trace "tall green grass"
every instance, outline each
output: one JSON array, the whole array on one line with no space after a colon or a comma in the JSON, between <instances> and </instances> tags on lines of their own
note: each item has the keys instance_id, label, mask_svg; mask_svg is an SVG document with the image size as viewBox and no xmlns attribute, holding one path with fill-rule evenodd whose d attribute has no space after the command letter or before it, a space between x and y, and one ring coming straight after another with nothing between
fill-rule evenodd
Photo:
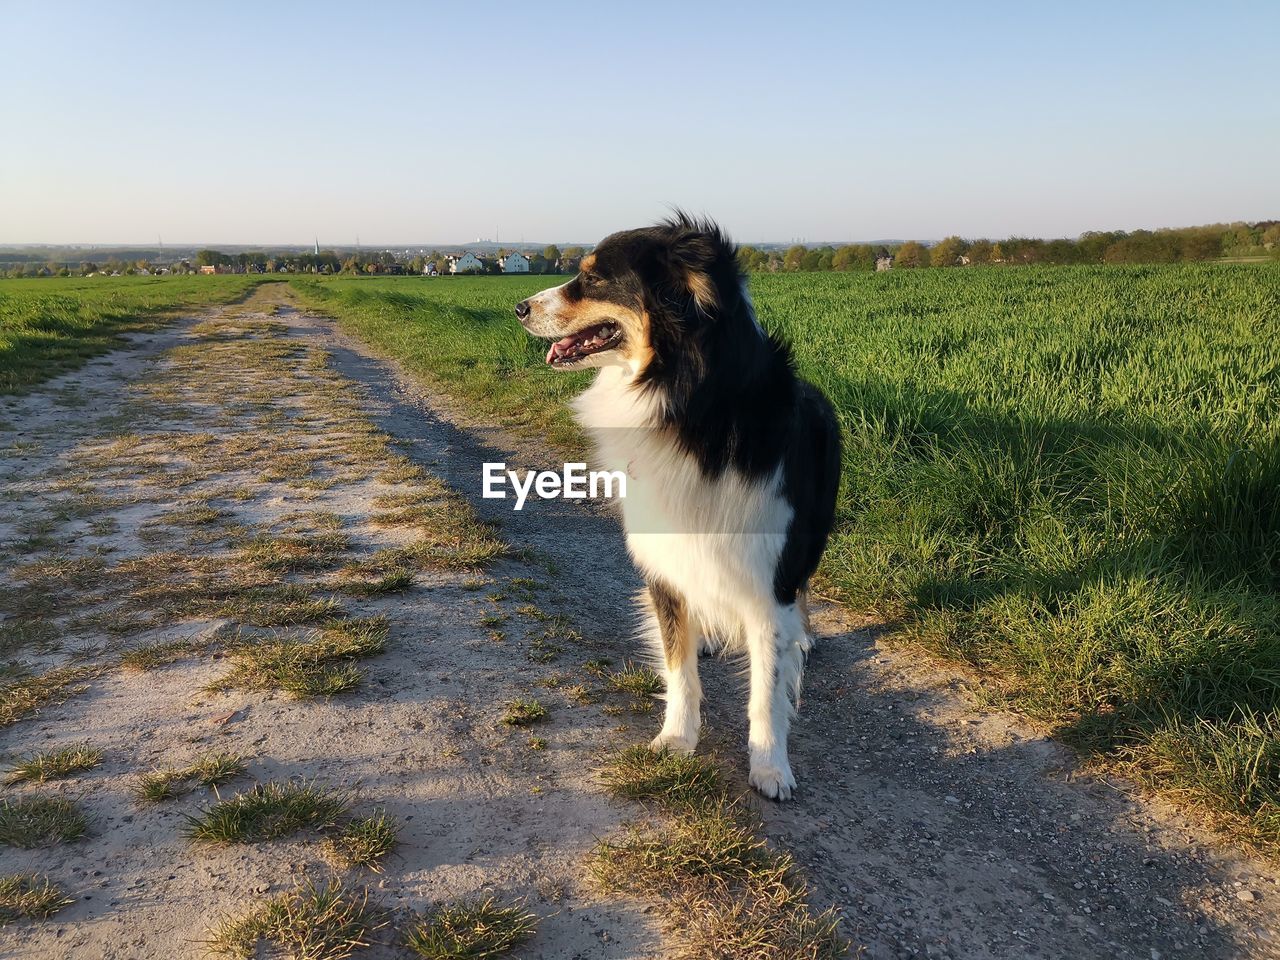
<instances>
[{"instance_id":1,"label":"tall green grass","mask_svg":"<svg viewBox=\"0 0 1280 960\"><path fill-rule=\"evenodd\" d=\"M1280 266L1261 264L947 271L753 276L752 289L763 323L791 338L800 370L833 398L847 434L838 526L822 570L826 586L850 601L902 620L905 637L988 673L1018 707L1052 724L1060 737L1170 791L1192 797L1215 816L1274 848L1280 848L1280 420ZM498 422L547 431L557 443L578 443L563 404L591 375L559 375L542 366L542 345L525 336L511 316L513 302L555 281L540 278L404 279L295 282L304 299Z\"/></svg>"},{"instance_id":2,"label":"tall green grass","mask_svg":"<svg viewBox=\"0 0 1280 960\"><path fill-rule=\"evenodd\" d=\"M257 280L254 276L230 276L53 278L0 281L0 395L18 392L76 367L119 344L123 333L145 329L173 311L204 304L229 302L244 294Z\"/></svg>"}]
</instances>

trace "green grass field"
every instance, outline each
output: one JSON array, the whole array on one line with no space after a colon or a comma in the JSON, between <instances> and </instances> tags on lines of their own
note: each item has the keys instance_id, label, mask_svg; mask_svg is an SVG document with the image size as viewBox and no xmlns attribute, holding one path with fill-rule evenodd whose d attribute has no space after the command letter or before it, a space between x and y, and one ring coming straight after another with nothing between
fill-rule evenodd
<instances>
[{"instance_id":1,"label":"green grass field","mask_svg":"<svg viewBox=\"0 0 1280 960\"><path fill-rule=\"evenodd\" d=\"M229 302L244 294L258 278L228 275L180 277L97 277L93 278L6 280L0 283L0 394L15 393L73 368L120 343L121 334L147 328L175 311L205 304Z\"/></svg>"},{"instance_id":2,"label":"green grass field","mask_svg":"<svg viewBox=\"0 0 1280 960\"><path fill-rule=\"evenodd\" d=\"M1221 824L1274 849L1280 848L1280 328L1280 266L1241 264L754 276L751 285L763 323L791 338L799 365L837 404L847 435L839 526L823 567L824 589L902 623L899 636L982 671L1020 709L1049 723L1058 736L1172 795L1195 802ZM542 365L543 345L526 337L512 318L512 304L558 278L295 280L301 298L498 423L522 426L572 448L581 442L563 407L591 374L560 375Z\"/></svg>"}]
</instances>

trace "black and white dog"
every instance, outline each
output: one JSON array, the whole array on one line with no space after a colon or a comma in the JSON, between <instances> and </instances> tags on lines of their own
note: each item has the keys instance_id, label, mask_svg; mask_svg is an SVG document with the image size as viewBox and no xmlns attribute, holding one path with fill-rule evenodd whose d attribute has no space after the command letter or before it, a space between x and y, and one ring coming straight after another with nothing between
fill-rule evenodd
<instances>
[{"instance_id":1,"label":"black and white dog","mask_svg":"<svg viewBox=\"0 0 1280 960\"><path fill-rule=\"evenodd\" d=\"M686 752L696 749L700 724L699 648L716 645L746 652L749 662L750 783L765 796L786 800L796 786L787 755L788 726L799 696L805 656L811 647L805 592L829 537L840 470L839 431L833 409L818 390L795 375L787 346L763 330L756 317L732 243L715 224L680 215L657 226L612 234L583 260L577 277L517 304L515 314L529 333L553 340L545 361L557 369L601 368L591 386L573 402L577 419L593 437L603 468L627 472L627 494L622 503L628 550L647 584L648 632L665 665L667 695L664 725L652 748Z\"/></svg>"}]
</instances>

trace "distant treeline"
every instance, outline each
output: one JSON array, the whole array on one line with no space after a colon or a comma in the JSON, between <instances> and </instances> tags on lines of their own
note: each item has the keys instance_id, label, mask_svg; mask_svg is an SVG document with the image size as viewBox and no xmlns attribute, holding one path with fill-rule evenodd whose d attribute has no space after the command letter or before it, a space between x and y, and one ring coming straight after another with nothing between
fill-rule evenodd
<instances>
[{"instance_id":1,"label":"distant treeline","mask_svg":"<svg viewBox=\"0 0 1280 960\"><path fill-rule=\"evenodd\" d=\"M1078 239L1044 239L1012 237L1003 240L948 238L932 245L911 241L896 245L793 246L785 250L765 250L750 246L740 247L739 256L744 268L758 272L841 271L873 270L890 266L897 268L949 267L979 265L1169 263L1214 260L1223 258L1270 256L1280 258L1280 221L1262 221L1252 224L1213 225L1173 229L1083 233Z\"/></svg>"},{"instance_id":2,"label":"distant treeline","mask_svg":"<svg viewBox=\"0 0 1280 960\"><path fill-rule=\"evenodd\" d=\"M950 237L931 245L915 241L884 245L861 244L812 246L797 244L787 249L744 246L738 251L743 268L754 272L853 271L893 268L951 267L984 265L1173 263L1236 258L1280 257L1280 220L1155 230L1087 232L1075 239L1044 239L1013 237L997 240ZM242 252L233 255L206 248L192 257L169 262L116 255L104 260L69 263L64 261L0 263L0 276L19 277L195 273L206 267L221 273L422 274L431 264L439 274L449 273L448 257L438 251L412 257L385 250L350 253ZM585 249L577 246L561 250L552 244L540 252L528 252L530 274L573 273ZM485 257L484 272L500 272L497 257Z\"/></svg>"},{"instance_id":3,"label":"distant treeline","mask_svg":"<svg viewBox=\"0 0 1280 960\"><path fill-rule=\"evenodd\" d=\"M231 254L213 249L202 249L192 257L169 261L114 256L101 260L84 260L78 263L62 261L0 263L0 275L13 278L59 276L189 274L202 272L385 275L423 274L430 263L439 274L449 273L449 256L436 250L424 255L407 256L388 251L363 251L341 255L331 251L296 253L253 251ZM549 245L539 252L529 252L529 274L552 274L576 271L578 261L585 252L582 246L568 246L562 251L556 245ZM484 273L501 273L497 258L512 251L501 247L495 257L482 258Z\"/></svg>"}]
</instances>

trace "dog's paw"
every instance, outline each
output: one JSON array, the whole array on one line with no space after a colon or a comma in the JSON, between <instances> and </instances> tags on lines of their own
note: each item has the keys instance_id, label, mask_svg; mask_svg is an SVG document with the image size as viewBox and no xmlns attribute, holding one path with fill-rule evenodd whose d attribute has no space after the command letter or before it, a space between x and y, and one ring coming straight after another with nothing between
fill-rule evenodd
<instances>
[{"instance_id":1,"label":"dog's paw","mask_svg":"<svg viewBox=\"0 0 1280 960\"><path fill-rule=\"evenodd\" d=\"M790 799L797 785L788 763L784 761L781 766L761 764L752 766L749 775L749 784L766 798L782 801Z\"/></svg>"},{"instance_id":2,"label":"dog's paw","mask_svg":"<svg viewBox=\"0 0 1280 960\"><path fill-rule=\"evenodd\" d=\"M649 743L649 749L656 754L664 752L681 755L690 755L694 753L696 748L696 741L686 737L665 733L661 733Z\"/></svg>"}]
</instances>

